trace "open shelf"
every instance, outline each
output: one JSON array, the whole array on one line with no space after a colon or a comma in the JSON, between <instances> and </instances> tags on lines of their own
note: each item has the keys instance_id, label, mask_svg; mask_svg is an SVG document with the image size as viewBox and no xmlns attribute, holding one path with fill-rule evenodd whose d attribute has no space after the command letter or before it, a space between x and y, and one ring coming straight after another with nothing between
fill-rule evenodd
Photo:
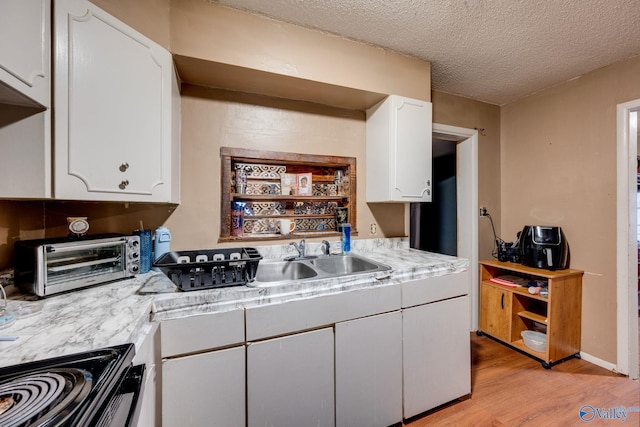
<instances>
[{"instance_id":1,"label":"open shelf","mask_svg":"<svg viewBox=\"0 0 640 427\"><path fill-rule=\"evenodd\" d=\"M480 262L480 321L479 332L485 334L541 361L545 368L580 354L581 321L582 271L570 269L552 271L528 267L513 263L489 260ZM546 283L548 288L548 297L529 293L527 286L510 287L492 282L492 278L509 275L516 276L512 281L527 284L531 281ZM526 330L546 331L547 345L545 352L532 350L524 344L521 333Z\"/></svg>"},{"instance_id":2,"label":"open shelf","mask_svg":"<svg viewBox=\"0 0 640 427\"><path fill-rule=\"evenodd\" d=\"M539 323L546 324L547 320L546 316L545 316L535 313L527 311L522 311L517 313L520 317L528 319Z\"/></svg>"},{"instance_id":3,"label":"open shelf","mask_svg":"<svg viewBox=\"0 0 640 427\"><path fill-rule=\"evenodd\" d=\"M221 218L219 242L238 241L281 240L300 238L340 236L336 212L347 210L347 222L351 224L351 235L357 236L356 192L357 188L356 158L350 157L289 153L222 147L220 151L222 167L221 192ZM289 183L282 178L288 173L304 180L304 174L310 174L313 194L305 195L296 194L298 187L289 187ZM242 234L232 231L232 203L244 202ZM295 223L297 228L292 234L279 235L279 223L280 219L288 219ZM235 182L237 169L246 173L246 189L237 193ZM340 173L343 177L342 185L338 185L333 179Z\"/></svg>"}]
</instances>

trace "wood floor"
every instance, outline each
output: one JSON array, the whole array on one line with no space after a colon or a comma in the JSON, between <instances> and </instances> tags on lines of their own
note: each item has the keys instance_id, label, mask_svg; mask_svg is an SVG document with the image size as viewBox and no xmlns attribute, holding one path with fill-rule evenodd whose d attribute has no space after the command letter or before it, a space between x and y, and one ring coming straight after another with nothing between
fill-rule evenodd
<instances>
[{"instance_id":1,"label":"wood floor","mask_svg":"<svg viewBox=\"0 0 640 427\"><path fill-rule=\"evenodd\" d=\"M594 411L595 415L590 422L580 419L580 409L586 406L610 413L609 408L635 407L640 411L640 383L619 375L580 359L572 359L546 370L536 361L504 346L487 337L479 337L471 333L472 362L472 394L468 399L449 404L404 424L410 427L439 426L480 426L577 426L587 424L591 426L640 426L640 412L630 412L624 422L620 419L603 419Z\"/></svg>"}]
</instances>

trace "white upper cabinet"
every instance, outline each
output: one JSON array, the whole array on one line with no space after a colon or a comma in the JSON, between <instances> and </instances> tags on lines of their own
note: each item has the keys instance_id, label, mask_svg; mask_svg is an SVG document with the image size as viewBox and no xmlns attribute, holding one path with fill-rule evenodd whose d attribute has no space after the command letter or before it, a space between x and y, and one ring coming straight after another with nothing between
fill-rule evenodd
<instances>
[{"instance_id":1,"label":"white upper cabinet","mask_svg":"<svg viewBox=\"0 0 640 427\"><path fill-rule=\"evenodd\" d=\"M429 102L392 95L367 111L366 132L366 202L430 202L432 197L432 106Z\"/></svg>"},{"instance_id":2,"label":"white upper cabinet","mask_svg":"<svg viewBox=\"0 0 640 427\"><path fill-rule=\"evenodd\" d=\"M51 0L1 0L0 5L0 103L46 108L50 106L50 22Z\"/></svg>"},{"instance_id":3,"label":"white upper cabinet","mask_svg":"<svg viewBox=\"0 0 640 427\"><path fill-rule=\"evenodd\" d=\"M51 72L50 68L51 35L51 0L1 0L0 5L0 157L1 161L0 174L0 198L23 198L44 199L51 197L51 109Z\"/></svg>"},{"instance_id":4,"label":"white upper cabinet","mask_svg":"<svg viewBox=\"0 0 640 427\"><path fill-rule=\"evenodd\" d=\"M179 116L179 92L170 52L86 0L57 0L54 12L55 79L54 84L55 129L54 134L54 198L59 199L117 201L179 202L179 133L173 119Z\"/></svg>"}]
</instances>

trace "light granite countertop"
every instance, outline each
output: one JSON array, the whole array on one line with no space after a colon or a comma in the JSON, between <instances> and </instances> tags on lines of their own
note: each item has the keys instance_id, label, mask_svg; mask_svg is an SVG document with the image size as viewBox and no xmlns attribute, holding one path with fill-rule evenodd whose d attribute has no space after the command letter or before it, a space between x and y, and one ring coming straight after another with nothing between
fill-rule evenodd
<instances>
[{"instance_id":1,"label":"light granite countertop","mask_svg":"<svg viewBox=\"0 0 640 427\"><path fill-rule=\"evenodd\" d=\"M381 285L398 284L405 281L463 271L469 267L469 260L411 249L406 238L352 240L352 252L391 266L392 274L380 280L381 273L362 274L336 279L312 280L267 287L238 286L197 291L181 292L163 273L151 272L129 279L37 300L33 297L15 294L8 301L9 309L34 300L42 305L42 312L28 316L18 317L11 325L0 330L1 336L18 336L16 341L0 341L0 366L7 366L127 343L141 344L153 322L176 318L265 304L271 304ZM280 259L295 253L294 249L287 245L256 246L264 259ZM307 243L307 254L321 254L321 244ZM331 242L332 250L338 250L341 242Z\"/></svg>"}]
</instances>

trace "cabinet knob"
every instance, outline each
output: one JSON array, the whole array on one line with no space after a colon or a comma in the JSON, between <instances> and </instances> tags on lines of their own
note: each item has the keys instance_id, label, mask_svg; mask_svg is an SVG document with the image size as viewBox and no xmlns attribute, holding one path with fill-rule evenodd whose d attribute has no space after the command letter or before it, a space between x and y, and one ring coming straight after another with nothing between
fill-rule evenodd
<instances>
[{"instance_id":1,"label":"cabinet knob","mask_svg":"<svg viewBox=\"0 0 640 427\"><path fill-rule=\"evenodd\" d=\"M426 185L428 187L432 186L431 185L431 181L429 180L427 180Z\"/></svg>"},{"instance_id":2,"label":"cabinet knob","mask_svg":"<svg viewBox=\"0 0 640 427\"><path fill-rule=\"evenodd\" d=\"M129 185L129 181L128 180L124 180L119 184L119 188L122 190L123 190Z\"/></svg>"},{"instance_id":3,"label":"cabinet knob","mask_svg":"<svg viewBox=\"0 0 640 427\"><path fill-rule=\"evenodd\" d=\"M126 162L125 162L120 165L119 169L121 172L125 172L129 167L129 164Z\"/></svg>"}]
</instances>

